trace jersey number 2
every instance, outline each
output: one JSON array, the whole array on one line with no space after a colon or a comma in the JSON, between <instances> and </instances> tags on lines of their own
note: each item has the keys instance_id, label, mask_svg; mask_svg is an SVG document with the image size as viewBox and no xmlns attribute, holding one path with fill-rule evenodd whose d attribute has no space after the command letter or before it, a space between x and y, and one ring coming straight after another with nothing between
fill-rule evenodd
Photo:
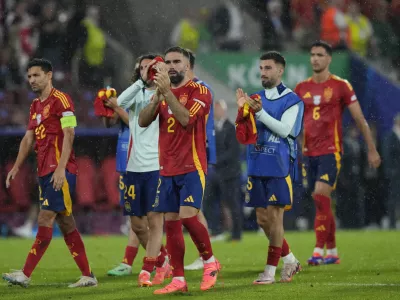
<instances>
[{"instance_id":1,"label":"jersey number 2","mask_svg":"<svg viewBox=\"0 0 400 300\"><path fill-rule=\"evenodd\" d=\"M168 127L167 132L170 133L174 133L174 129L171 128L173 127L175 123L175 119L171 117L170 117L167 122L168 123Z\"/></svg>"}]
</instances>

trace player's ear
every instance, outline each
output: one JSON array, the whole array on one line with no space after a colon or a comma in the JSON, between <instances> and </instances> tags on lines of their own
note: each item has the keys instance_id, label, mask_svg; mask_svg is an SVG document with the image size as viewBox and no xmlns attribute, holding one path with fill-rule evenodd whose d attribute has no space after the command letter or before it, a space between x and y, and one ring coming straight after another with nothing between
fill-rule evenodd
<instances>
[{"instance_id":1,"label":"player's ear","mask_svg":"<svg viewBox=\"0 0 400 300\"><path fill-rule=\"evenodd\" d=\"M278 72L279 70L279 74L282 78L284 71L284 67L281 65L279 65Z\"/></svg>"},{"instance_id":2,"label":"player's ear","mask_svg":"<svg viewBox=\"0 0 400 300\"><path fill-rule=\"evenodd\" d=\"M46 75L49 80L52 80L53 73L54 72L50 71L49 72L48 71Z\"/></svg>"}]
</instances>

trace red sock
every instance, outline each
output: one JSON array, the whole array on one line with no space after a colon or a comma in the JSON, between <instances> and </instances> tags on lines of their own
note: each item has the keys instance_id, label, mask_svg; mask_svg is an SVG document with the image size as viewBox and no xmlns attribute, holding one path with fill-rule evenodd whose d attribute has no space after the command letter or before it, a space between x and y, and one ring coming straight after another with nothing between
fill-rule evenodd
<instances>
[{"instance_id":1,"label":"red sock","mask_svg":"<svg viewBox=\"0 0 400 300\"><path fill-rule=\"evenodd\" d=\"M273 266L277 266L279 262L280 256L281 258L282 249L281 247L271 246L269 246L268 250L267 265Z\"/></svg>"},{"instance_id":2,"label":"red sock","mask_svg":"<svg viewBox=\"0 0 400 300\"><path fill-rule=\"evenodd\" d=\"M128 265L132 266L134 260L137 254L139 248L131 246L127 246L125 250L125 254L122 262Z\"/></svg>"},{"instance_id":3,"label":"red sock","mask_svg":"<svg viewBox=\"0 0 400 300\"><path fill-rule=\"evenodd\" d=\"M91 270L88 261L83 241L77 229L75 229L75 230L65 235L64 238L65 242L68 247L70 252L73 257L83 276L91 276Z\"/></svg>"},{"instance_id":4,"label":"red sock","mask_svg":"<svg viewBox=\"0 0 400 300\"><path fill-rule=\"evenodd\" d=\"M153 272L155 266L157 261L157 258L153 257L144 257L143 259L143 263L142 270L146 271L150 273Z\"/></svg>"},{"instance_id":5,"label":"red sock","mask_svg":"<svg viewBox=\"0 0 400 300\"><path fill-rule=\"evenodd\" d=\"M286 240L287 239L283 239L282 250L281 257L283 257L287 256L291 252L288 244Z\"/></svg>"},{"instance_id":6,"label":"red sock","mask_svg":"<svg viewBox=\"0 0 400 300\"><path fill-rule=\"evenodd\" d=\"M164 246L162 244L160 251L160 253L157 258L156 267L159 268L163 267L167 254L168 255L166 250Z\"/></svg>"},{"instance_id":7,"label":"red sock","mask_svg":"<svg viewBox=\"0 0 400 300\"><path fill-rule=\"evenodd\" d=\"M336 235L335 237L336 231L336 224L334 215L332 213L329 218L330 220L330 228L329 233L327 239L326 246L327 244L327 249L331 249L336 248Z\"/></svg>"},{"instance_id":8,"label":"red sock","mask_svg":"<svg viewBox=\"0 0 400 300\"><path fill-rule=\"evenodd\" d=\"M327 243L327 238L330 231L330 226L331 222L330 219L330 215L332 215L331 206L331 201L329 197L322 195L318 194L314 194L313 196L316 208L316 215L315 219L314 228L316 235L316 247L320 248L324 248L326 241Z\"/></svg>"},{"instance_id":9,"label":"red sock","mask_svg":"<svg viewBox=\"0 0 400 300\"><path fill-rule=\"evenodd\" d=\"M170 256L170 263L173 269L173 277L184 277L184 258L185 246L183 234L182 229L182 223L180 219L176 221L165 221L165 225L166 235L167 242L166 247Z\"/></svg>"},{"instance_id":10,"label":"red sock","mask_svg":"<svg viewBox=\"0 0 400 300\"><path fill-rule=\"evenodd\" d=\"M22 270L24 274L28 277L30 277L33 271L41 259L48 247L52 239L53 228L41 226L39 226L35 241L28 255L24 266Z\"/></svg>"},{"instance_id":11,"label":"red sock","mask_svg":"<svg viewBox=\"0 0 400 300\"><path fill-rule=\"evenodd\" d=\"M194 216L190 218L183 218L182 223L189 233L200 254L204 261L210 259L213 255L211 244L208 232L204 225L199 222L198 216Z\"/></svg>"},{"instance_id":12,"label":"red sock","mask_svg":"<svg viewBox=\"0 0 400 300\"><path fill-rule=\"evenodd\" d=\"M161 255L166 256L168 255L167 249L163 246L165 245L162 245L160 249Z\"/></svg>"}]
</instances>

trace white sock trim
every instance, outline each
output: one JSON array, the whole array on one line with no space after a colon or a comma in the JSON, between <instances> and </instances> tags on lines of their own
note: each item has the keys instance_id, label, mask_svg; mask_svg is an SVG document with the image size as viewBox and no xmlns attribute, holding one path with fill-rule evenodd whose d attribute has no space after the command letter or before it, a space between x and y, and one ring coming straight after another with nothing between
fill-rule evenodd
<instances>
[{"instance_id":1,"label":"white sock trim","mask_svg":"<svg viewBox=\"0 0 400 300\"><path fill-rule=\"evenodd\" d=\"M282 258L282 259L284 263L288 263L293 264L291 263L296 263L296 259L292 252L290 252L287 256L283 257Z\"/></svg>"},{"instance_id":2,"label":"white sock trim","mask_svg":"<svg viewBox=\"0 0 400 300\"><path fill-rule=\"evenodd\" d=\"M175 279L181 281L181 282L185 282L185 278L182 276L183 277L180 276L178 277L173 277L173 281Z\"/></svg>"},{"instance_id":3,"label":"white sock trim","mask_svg":"<svg viewBox=\"0 0 400 300\"><path fill-rule=\"evenodd\" d=\"M314 247L314 252L312 253L317 253L321 256L323 256L324 252L324 250L325 249L316 247L315 249Z\"/></svg>"},{"instance_id":4,"label":"white sock trim","mask_svg":"<svg viewBox=\"0 0 400 300\"><path fill-rule=\"evenodd\" d=\"M216 261L214 256L211 256L209 259L204 261L203 259L203 261L205 264L210 263L212 263Z\"/></svg>"},{"instance_id":5,"label":"white sock trim","mask_svg":"<svg viewBox=\"0 0 400 300\"><path fill-rule=\"evenodd\" d=\"M338 252L337 248L333 248L331 249L327 249L327 255L338 256Z\"/></svg>"},{"instance_id":6,"label":"white sock trim","mask_svg":"<svg viewBox=\"0 0 400 300\"><path fill-rule=\"evenodd\" d=\"M276 266L266 265L265 268L264 273L269 275L270 276L274 278L275 276L277 266L276 268Z\"/></svg>"}]
</instances>

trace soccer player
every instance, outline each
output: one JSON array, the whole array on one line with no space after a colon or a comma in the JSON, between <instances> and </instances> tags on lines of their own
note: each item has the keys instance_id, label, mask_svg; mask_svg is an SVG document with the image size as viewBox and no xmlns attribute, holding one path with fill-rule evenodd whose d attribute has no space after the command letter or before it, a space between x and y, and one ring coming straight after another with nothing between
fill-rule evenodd
<instances>
[{"instance_id":1,"label":"soccer player","mask_svg":"<svg viewBox=\"0 0 400 300\"><path fill-rule=\"evenodd\" d=\"M278 52L272 51L264 54L260 57L260 68L262 85L265 89L254 94L250 97L240 89L237 90L237 101L239 108L236 124L236 135L240 143L247 144L248 181L247 188L249 199L245 206L256 208L257 221L269 240L268 256L265 269L253 283L258 284L271 284L275 282L275 272L281 256L284 264L281 274L280 282L290 282L295 274L301 270L300 263L290 251L284 236L283 217L284 211L290 209L293 201L292 179L294 174L294 166L297 155L296 138L300 134L304 107L300 98L283 84L281 80L286 64L284 57Z\"/></svg>"},{"instance_id":2,"label":"soccer player","mask_svg":"<svg viewBox=\"0 0 400 300\"><path fill-rule=\"evenodd\" d=\"M159 129L160 177L154 206L155 212L165 213L165 225L167 241L167 247L173 269L173 281L165 287L154 292L156 294L165 294L188 291L184 276L184 258L185 248L182 229L182 225L186 228L195 244L204 261L203 279L201 283L201 290L208 290L215 285L220 266L213 253L207 229L199 220L197 215L201 207L205 184L205 175L207 171L206 146L206 116L210 113L211 95L207 88L194 82L188 78L189 62L190 57L186 50L179 47L172 47L165 52L165 63L159 63L155 66L158 71L154 81L157 87L157 92L148 106L140 112L139 125L143 127L150 126L154 120L159 119Z\"/></svg>"},{"instance_id":3,"label":"soccer player","mask_svg":"<svg viewBox=\"0 0 400 300\"><path fill-rule=\"evenodd\" d=\"M204 86L208 89L211 94L211 101L210 112L207 118L206 128L207 144L206 150L207 152L208 171L209 173L216 163L216 143L215 138L214 119L214 115L213 94L211 89L209 85L195 76L194 70L195 62L195 56L193 52L189 49L185 49L189 55L189 69L187 73L189 78L193 81ZM193 262L193 263L189 265L184 267L185 270L198 270L203 269L204 264L201 255ZM198 216L200 222L206 227L208 232L208 226L207 221L202 210L200 210ZM211 197L208 182L206 179L205 197Z\"/></svg>"},{"instance_id":4,"label":"soccer player","mask_svg":"<svg viewBox=\"0 0 400 300\"><path fill-rule=\"evenodd\" d=\"M114 110L114 114L112 118L102 117L104 125L108 128L117 124L119 124L120 128L118 136L116 157L117 165L117 170L120 174L119 186L120 192L120 203L124 208L124 200L126 181L125 179L127 162L129 138L129 119L128 112L117 105L117 98L113 97L104 101L104 105ZM132 274L132 264L137 254L140 242L137 236L130 226L128 237L128 243L125 249L125 253L122 262L117 266L107 272L108 275L113 276L124 276ZM134 74L132 78L133 83L137 81L140 77L139 60L135 67Z\"/></svg>"},{"instance_id":5,"label":"soccer player","mask_svg":"<svg viewBox=\"0 0 400 300\"><path fill-rule=\"evenodd\" d=\"M75 223L72 213L72 198L74 198L77 169L73 147L74 129L77 125L76 118L74 114L74 105L70 96L52 87L52 66L49 61L42 59L33 59L27 65L27 75L29 83L34 93L38 96L31 105L28 127L24 137L21 142L17 158L12 170L7 174L6 184L8 188L18 172L19 168L26 158L34 142L37 155L41 209L38 218L38 233L22 270L3 274L3 278L11 284L25 286L29 285L31 275L47 249L52 239L54 220L58 223L66 244L82 274L78 282L68 286L72 288L79 287L97 286L97 280L94 276L89 265L84 245Z\"/></svg>"},{"instance_id":6,"label":"soccer player","mask_svg":"<svg viewBox=\"0 0 400 300\"><path fill-rule=\"evenodd\" d=\"M301 97L305 105L303 141L304 166L307 174L308 185L313 188L312 196L315 202L316 212L314 227L316 235L316 242L313 254L308 261L308 265L333 264L340 264L336 242L335 233L336 229L335 220L331 207L331 194L335 187L341 164L342 142L342 113L347 106L353 118L364 137L368 148L368 161L372 167L377 168L380 164L381 160L374 143L370 131L350 82L330 73L329 66L332 60L332 46L322 41L313 44L311 48L311 64L313 71L312 77L298 84L295 89L296 94ZM327 249L326 255L324 258L324 249L325 245Z\"/></svg>"},{"instance_id":7,"label":"soccer player","mask_svg":"<svg viewBox=\"0 0 400 300\"><path fill-rule=\"evenodd\" d=\"M161 245L163 231L162 228L163 221L159 214L151 214L159 182L159 126L157 120L147 128L143 128L138 125L139 112L148 105L155 92L156 86L152 79L148 78L148 73L149 67L155 63L155 55L149 54L141 57L139 62L140 72L140 78L129 87L118 97L117 102L118 106L129 110L129 121L130 139L129 144L127 172L125 178L124 211L125 215L129 215L131 219L132 228L138 237L142 245L146 250L146 256L143 261L143 266L138 278L138 285L142 287L162 284L165 278L171 272L169 264L166 249ZM156 267L156 274L152 281L150 281L150 275ZM148 227L147 218L149 222L150 232Z\"/></svg>"}]
</instances>

